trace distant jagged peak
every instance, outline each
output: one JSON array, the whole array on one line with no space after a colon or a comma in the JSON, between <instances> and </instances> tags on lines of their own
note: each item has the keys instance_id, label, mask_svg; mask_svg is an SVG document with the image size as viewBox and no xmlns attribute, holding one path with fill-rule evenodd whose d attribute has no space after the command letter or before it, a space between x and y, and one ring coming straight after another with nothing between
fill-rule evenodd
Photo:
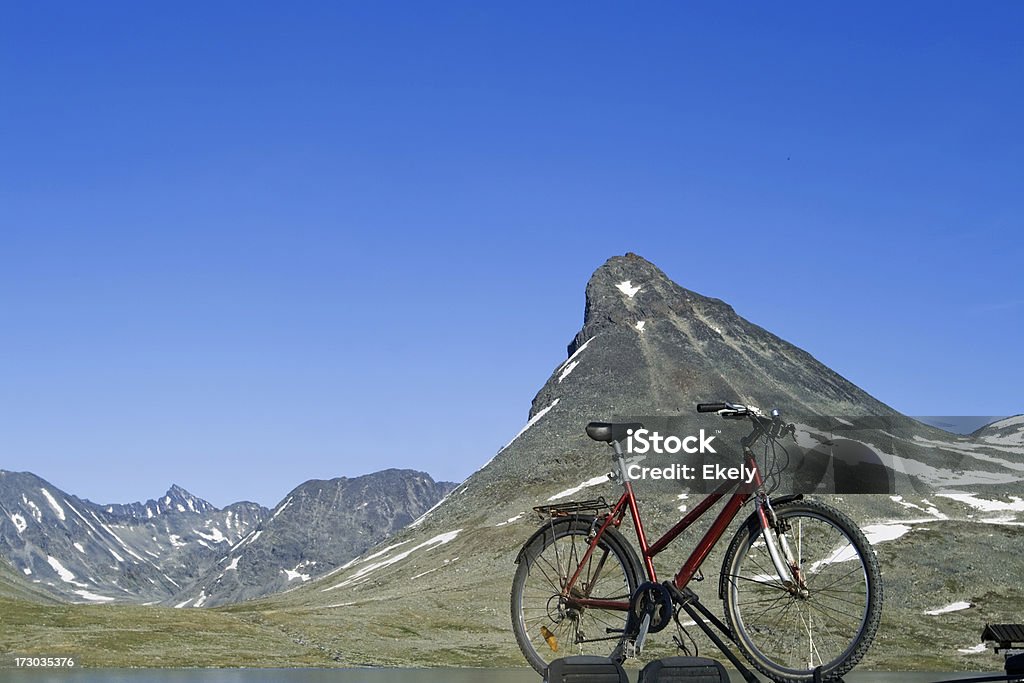
<instances>
[{"instance_id":1,"label":"distant jagged peak","mask_svg":"<svg viewBox=\"0 0 1024 683\"><path fill-rule=\"evenodd\" d=\"M177 484L172 484L163 497L157 502L163 506L165 511L174 510L178 512L204 513L217 510L217 508L207 501L196 496Z\"/></svg>"},{"instance_id":2,"label":"distant jagged peak","mask_svg":"<svg viewBox=\"0 0 1024 683\"><path fill-rule=\"evenodd\" d=\"M102 509L109 514L120 517L128 517L137 519L150 518L164 514L198 514L202 515L219 511L217 507L205 500L196 496L177 484L172 484L165 494L156 499L150 499L143 503L136 502L125 504L111 504L103 505Z\"/></svg>"}]
</instances>

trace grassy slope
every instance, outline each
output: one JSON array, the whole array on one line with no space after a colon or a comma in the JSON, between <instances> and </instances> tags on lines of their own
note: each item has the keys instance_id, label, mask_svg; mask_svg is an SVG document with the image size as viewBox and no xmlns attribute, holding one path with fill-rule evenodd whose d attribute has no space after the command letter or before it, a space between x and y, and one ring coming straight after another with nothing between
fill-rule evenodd
<instances>
[{"instance_id":1,"label":"grassy slope","mask_svg":"<svg viewBox=\"0 0 1024 683\"><path fill-rule=\"evenodd\" d=\"M87 605L47 605L0 598L0 651L5 657L33 655L74 656L80 666L114 667L137 666L174 667L215 666L327 666L335 663L328 654L261 620L257 615L233 615L215 611L133 606Z\"/></svg>"},{"instance_id":2,"label":"grassy slope","mask_svg":"<svg viewBox=\"0 0 1024 683\"><path fill-rule=\"evenodd\" d=\"M229 614L213 611L115 605L72 605L59 602L27 581L6 562L0 561L0 666L8 665L13 656L74 656L79 666L158 666L177 667L200 666L324 666L335 663L328 654L273 625L265 623L258 614Z\"/></svg>"}]
</instances>

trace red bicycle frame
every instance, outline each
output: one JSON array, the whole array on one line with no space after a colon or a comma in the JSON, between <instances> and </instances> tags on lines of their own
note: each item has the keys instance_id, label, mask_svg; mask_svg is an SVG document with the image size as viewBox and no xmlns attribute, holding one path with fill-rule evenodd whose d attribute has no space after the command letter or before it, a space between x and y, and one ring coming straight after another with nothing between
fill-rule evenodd
<instances>
[{"instance_id":1,"label":"red bicycle frame","mask_svg":"<svg viewBox=\"0 0 1024 683\"><path fill-rule=\"evenodd\" d=\"M628 511L632 519L639 544L644 565L649 580L656 583L657 576L652 559L732 490L739 488L738 492L731 496L675 576L673 582L677 589L683 590L695 575L712 549L719 541L741 508L763 482L754 455L745 448L746 465L754 473L752 482L746 485L738 481L725 482L705 498L670 529L652 544L648 543L632 486L628 480L624 482L624 492L591 541L578 566L563 590L563 594L574 604L581 606L625 611L629 609L629 602L572 596L571 589L596 548L600 539L609 526L619 527ZM768 522L760 506L758 512L762 528L768 528Z\"/></svg>"}]
</instances>

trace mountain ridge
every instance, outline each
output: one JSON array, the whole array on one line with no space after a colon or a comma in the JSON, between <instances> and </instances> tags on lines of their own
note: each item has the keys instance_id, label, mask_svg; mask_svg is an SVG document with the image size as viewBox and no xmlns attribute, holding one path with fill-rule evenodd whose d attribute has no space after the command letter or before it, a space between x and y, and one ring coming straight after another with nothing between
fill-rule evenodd
<instances>
[{"instance_id":1,"label":"mountain ridge","mask_svg":"<svg viewBox=\"0 0 1024 683\"><path fill-rule=\"evenodd\" d=\"M169 598L164 602L178 607L223 605L260 597L292 587L295 581L302 583L333 570L408 524L436 503L456 486L449 482L435 482L429 474L411 469L390 468L354 478L312 479L300 484L285 496L268 517L237 543L189 587Z\"/></svg>"},{"instance_id":2,"label":"mountain ridge","mask_svg":"<svg viewBox=\"0 0 1024 683\"><path fill-rule=\"evenodd\" d=\"M163 496L143 502L98 504L66 492L34 473L0 470L0 557L13 568L8 583L21 584L22 594L51 596L70 601L99 604L117 602L175 604L205 602L198 594L183 602L180 598L217 568L228 547L235 548L264 529L261 523L272 518L270 509L248 501L241 501L219 508L173 483ZM388 534L437 502L455 484L433 481L428 474L405 470L385 470L386 474L401 471L421 481L423 490L438 488L417 506L399 511L396 519L387 520L387 502L379 500L376 521ZM384 536L362 529L363 540L352 542L348 550L337 554L340 541L329 542L328 549L313 553L328 571ZM272 575L283 572L288 581L268 581L259 589L249 588L239 599L257 596L285 587L290 580L307 574L296 574L298 566L289 570L269 566ZM296 487L362 480L342 477L326 482L312 480ZM290 555L279 548L268 547L265 552L283 562ZM340 529L344 538L344 523L338 518L336 528L327 523L327 538ZM299 520L294 524L301 529L311 520ZM210 596L210 604L221 604L224 600ZM253 547L265 548L266 541Z\"/></svg>"}]
</instances>

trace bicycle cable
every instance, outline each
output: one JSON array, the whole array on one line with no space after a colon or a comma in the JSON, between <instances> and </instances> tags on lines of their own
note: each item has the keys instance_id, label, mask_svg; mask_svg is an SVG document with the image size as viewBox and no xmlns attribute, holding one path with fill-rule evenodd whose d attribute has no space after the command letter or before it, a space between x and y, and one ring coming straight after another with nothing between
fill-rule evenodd
<instances>
[{"instance_id":1,"label":"bicycle cable","mask_svg":"<svg viewBox=\"0 0 1024 683\"><path fill-rule=\"evenodd\" d=\"M683 611L681 606L677 606L674 613L673 618L679 631L684 634L693 646L693 657L699 657L699 648L694 638L689 632L681 623L679 619L679 614ZM672 637L678 649L682 651L684 656L691 656L689 649L683 641L677 634Z\"/></svg>"},{"instance_id":2,"label":"bicycle cable","mask_svg":"<svg viewBox=\"0 0 1024 683\"><path fill-rule=\"evenodd\" d=\"M765 436L764 454L763 459L765 466L766 491L769 496L779 489L782 484L781 474L788 468L791 461L791 457L787 449L778 440L769 435ZM784 457L784 463L781 467L779 466L780 460L777 450L777 448L782 450ZM771 450L771 456L769 460L769 447Z\"/></svg>"}]
</instances>

